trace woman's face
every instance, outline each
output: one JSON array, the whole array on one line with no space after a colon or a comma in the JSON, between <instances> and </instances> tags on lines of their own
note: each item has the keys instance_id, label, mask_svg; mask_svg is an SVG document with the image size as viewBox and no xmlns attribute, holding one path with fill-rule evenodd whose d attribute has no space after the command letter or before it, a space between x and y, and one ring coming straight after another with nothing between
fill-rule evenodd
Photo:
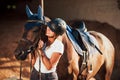
<instances>
[{"instance_id":1,"label":"woman's face","mask_svg":"<svg viewBox=\"0 0 120 80\"><path fill-rule=\"evenodd\" d=\"M48 36L48 38L52 38L56 36L56 34L48 27L47 26L46 32L46 36Z\"/></svg>"}]
</instances>

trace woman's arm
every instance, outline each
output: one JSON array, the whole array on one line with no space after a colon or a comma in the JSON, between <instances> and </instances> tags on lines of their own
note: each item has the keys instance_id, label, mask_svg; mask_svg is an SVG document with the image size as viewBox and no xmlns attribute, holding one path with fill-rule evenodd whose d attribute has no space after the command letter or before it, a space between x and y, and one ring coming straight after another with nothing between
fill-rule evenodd
<instances>
[{"instance_id":1,"label":"woman's arm","mask_svg":"<svg viewBox=\"0 0 120 80\"><path fill-rule=\"evenodd\" d=\"M40 50L40 51L42 59L43 62L47 69L50 70L59 60L62 55L62 54L57 52L53 53L53 54L49 60L42 50Z\"/></svg>"},{"instance_id":2,"label":"woman's arm","mask_svg":"<svg viewBox=\"0 0 120 80\"><path fill-rule=\"evenodd\" d=\"M40 40L38 44L38 49L40 57L41 56L43 63L49 71L59 60L62 55L60 52L56 52L52 53L52 55L50 59L46 56L43 50L43 48L44 42ZM57 45L57 47L58 47L58 46Z\"/></svg>"}]
</instances>

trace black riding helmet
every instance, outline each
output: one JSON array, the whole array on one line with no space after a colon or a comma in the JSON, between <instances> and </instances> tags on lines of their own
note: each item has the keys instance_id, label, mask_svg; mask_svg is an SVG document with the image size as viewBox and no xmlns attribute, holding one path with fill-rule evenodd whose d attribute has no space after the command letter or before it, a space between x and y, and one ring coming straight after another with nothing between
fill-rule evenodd
<instances>
[{"instance_id":1,"label":"black riding helmet","mask_svg":"<svg viewBox=\"0 0 120 80\"><path fill-rule=\"evenodd\" d=\"M59 18L54 18L56 19L53 19L49 22L47 24L48 27L54 32L58 35L62 35L66 30L66 23L63 19Z\"/></svg>"}]
</instances>

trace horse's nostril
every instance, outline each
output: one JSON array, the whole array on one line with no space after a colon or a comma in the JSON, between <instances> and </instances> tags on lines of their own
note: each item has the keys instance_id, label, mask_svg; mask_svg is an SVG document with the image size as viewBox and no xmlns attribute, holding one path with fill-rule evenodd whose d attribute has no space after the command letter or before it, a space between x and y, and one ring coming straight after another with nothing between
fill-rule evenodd
<instances>
[{"instance_id":1,"label":"horse's nostril","mask_svg":"<svg viewBox=\"0 0 120 80\"><path fill-rule=\"evenodd\" d=\"M21 51L19 50L15 50L14 52L16 60L17 58L18 60L18 58L21 53Z\"/></svg>"},{"instance_id":2,"label":"horse's nostril","mask_svg":"<svg viewBox=\"0 0 120 80\"><path fill-rule=\"evenodd\" d=\"M27 57L28 53L24 52L26 51L20 50L16 50L14 51L15 57L17 60L25 60Z\"/></svg>"}]
</instances>

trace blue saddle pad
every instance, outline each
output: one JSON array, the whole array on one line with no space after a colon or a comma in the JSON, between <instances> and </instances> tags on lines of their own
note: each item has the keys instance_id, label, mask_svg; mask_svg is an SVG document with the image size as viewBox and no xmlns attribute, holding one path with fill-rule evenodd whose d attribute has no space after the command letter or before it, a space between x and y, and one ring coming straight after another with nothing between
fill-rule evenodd
<instances>
[{"instance_id":1,"label":"blue saddle pad","mask_svg":"<svg viewBox=\"0 0 120 80\"><path fill-rule=\"evenodd\" d=\"M79 29L75 29L79 32L79 34L82 38L87 47L89 53L95 53L97 50L92 46L93 44L97 46L98 48L98 44L96 39L90 34L88 33L90 32L86 32L84 33L79 30ZM67 35L70 40L72 43L74 47L78 54L83 55L81 47L79 46L72 33L72 31L71 27L67 25Z\"/></svg>"}]
</instances>

